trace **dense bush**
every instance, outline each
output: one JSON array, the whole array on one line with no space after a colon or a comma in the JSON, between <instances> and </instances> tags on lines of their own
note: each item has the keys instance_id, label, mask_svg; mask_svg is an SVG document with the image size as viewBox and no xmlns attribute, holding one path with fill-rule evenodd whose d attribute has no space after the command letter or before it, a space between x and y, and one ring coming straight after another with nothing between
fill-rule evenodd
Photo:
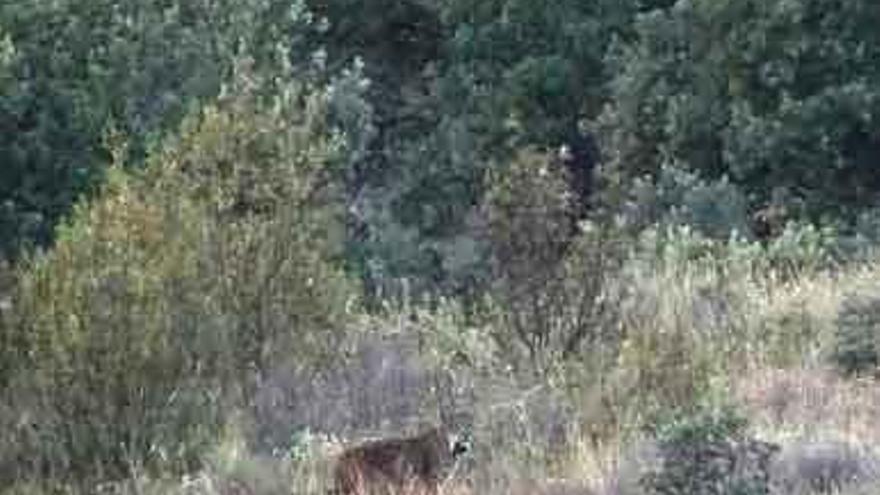
<instances>
[{"instance_id":1,"label":"dense bush","mask_svg":"<svg viewBox=\"0 0 880 495\"><path fill-rule=\"evenodd\" d=\"M870 0L829 3L820 0L724 1L689 0L639 16L634 27L636 35L609 52L607 62L614 77L610 85L611 103L601 120L607 124L604 144L619 172L637 178L648 172L654 178L668 162L714 181L724 176L744 191L754 209L765 207L780 187L802 203L801 213L817 220L823 214L844 212L870 204L879 187L871 166L878 157L876 118L880 102L877 91L878 69L875 25L880 13Z\"/></svg>"},{"instance_id":2,"label":"dense bush","mask_svg":"<svg viewBox=\"0 0 880 495\"><path fill-rule=\"evenodd\" d=\"M496 336L501 347L513 350L517 344L524 346L529 357L544 366L556 358L577 355L586 343L596 346L598 337L604 330L604 319L613 306L605 296L623 253L619 249L617 231L591 222L579 223L575 213L577 199L567 185L564 169L542 154L527 152L521 154L505 169L494 175L484 206L493 280L493 296L500 305L499 329L504 329Z\"/></svg>"},{"instance_id":3,"label":"dense bush","mask_svg":"<svg viewBox=\"0 0 880 495\"><path fill-rule=\"evenodd\" d=\"M488 0L475 7L471 1L452 0L443 4L440 10L449 30L446 70L442 74L445 103L455 114L463 114L476 133L481 151L497 157L523 146L557 145L570 134L578 118L592 118L600 112L606 96L606 81L608 77L603 56L616 37L629 31L638 2L606 1L584 2L568 0L545 4L522 0Z\"/></svg>"},{"instance_id":4,"label":"dense bush","mask_svg":"<svg viewBox=\"0 0 880 495\"><path fill-rule=\"evenodd\" d=\"M105 134L120 131L130 142L131 165L177 125L187 111L219 93L236 55L252 55L260 69L276 75L312 73L325 81L355 59L364 61L354 77L336 85L338 105L334 111L353 147L344 169L351 216L348 232L348 263L381 292L405 277L418 292L471 293L487 287L488 271L474 211L490 187L488 177L525 147L551 148L565 139L581 119L599 124L606 175L626 200L634 180L657 185L662 205L676 205L671 217L717 239L750 230L749 216L768 207L779 190L789 219L807 215L814 221L865 207L878 187L869 170L878 149L873 117L877 110L875 49L871 48L877 12L864 0L826 7L817 0L756 2L564 1L548 5L525 1L447 2L432 4L417 0L371 2L262 0L205 2L107 0L51 2L24 1L0 6L0 112L5 132L0 133L0 154L7 165L0 185L0 248L6 255L32 243L47 245L55 226L81 194L97 190L110 159ZM598 204L620 214L615 197L602 190Z\"/></svg>"},{"instance_id":5,"label":"dense bush","mask_svg":"<svg viewBox=\"0 0 880 495\"><path fill-rule=\"evenodd\" d=\"M752 439L746 435L744 420L731 410L708 408L680 416L657 426L656 432L660 458L659 467L644 475L641 482L648 493L658 495L769 495L771 486L769 473L770 461L778 448L774 445Z\"/></svg>"},{"instance_id":6,"label":"dense bush","mask_svg":"<svg viewBox=\"0 0 880 495\"><path fill-rule=\"evenodd\" d=\"M224 407L248 402L263 371L280 360L301 367L335 355L351 292L334 259L340 224L333 184L327 182L326 164L337 152L325 126L325 94L307 94L290 85L281 97L262 102L262 84L242 64L229 96L183 123L179 136L150 155L143 173L129 173L116 165L95 201L79 205L71 221L60 230L56 247L47 253L30 258L24 266L3 335L5 357L14 356L14 366L4 364L5 400L15 399L11 430L2 443L2 474L14 477L17 469L32 469L47 475L117 475L139 466L191 467L224 419Z\"/></svg>"},{"instance_id":7,"label":"dense bush","mask_svg":"<svg viewBox=\"0 0 880 495\"><path fill-rule=\"evenodd\" d=\"M293 56L304 58L305 53L290 52L311 27L301 1L193 1L77 0L50 2L27 0L4 3L0 8L0 155L4 164L0 182L0 254L15 254L21 247L46 246L56 226L82 194L96 190L110 161L109 151L102 139L108 128L124 134L130 143L128 166L139 163L147 148L157 143L164 134L175 130L186 112L217 95L233 70L232 63L238 56L252 56L262 69L283 70Z\"/></svg>"},{"instance_id":8,"label":"dense bush","mask_svg":"<svg viewBox=\"0 0 880 495\"><path fill-rule=\"evenodd\" d=\"M652 225L689 226L706 237L722 240L726 240L733 236L748 236L747 221L746 198L739 188L728 181L726 177L713 181L702 180L696 172L691 172L668 165L660 169L656 183L649 176L637 178L627 192L621 213L623 222L637 229Z\"/></svg>"},{"instance_id":9,"label":"dense bush","mask_svg":"<svg viewBox=\"0 0 880 495\"><path fill-rule=\"evenodd\" d=\"M365 75L370 79L369 100L375 110L371 124L376 130L367 152L356 166L360 209L364 213L353 252L358 262L385 294L393 293L394 280L406 279L414 291L472 296L489 286L484 244L480 242L476 206L482 203L490 186L488 176L506 167L520 149L531 146L541 149L560 145L573 131L579 118L598 114L605 92L602 56L618 30L625 30L635 9L634 2L603 1L591 3L568 1L543 4L520 0L483 2L477 7L470 1L428 3L416 0L380 1L364 4L347 0L311 2L316 12L329 18L324 38L331 64L358 53L366 60Z\"/></svg>"},{"instance_id":10,"label":"dense bush","mask_svg":"<svg viewBox=\"0 0 880 495\"><path fill-rule=\"evenodd\" d=\"M880 360L880 299L871 291L862 290L845 298L841 304L837 317L834 349L831 355L831 360L838 369L847 375L856 375L870 373L876 373Z\"/></svg>"}]
</instances>

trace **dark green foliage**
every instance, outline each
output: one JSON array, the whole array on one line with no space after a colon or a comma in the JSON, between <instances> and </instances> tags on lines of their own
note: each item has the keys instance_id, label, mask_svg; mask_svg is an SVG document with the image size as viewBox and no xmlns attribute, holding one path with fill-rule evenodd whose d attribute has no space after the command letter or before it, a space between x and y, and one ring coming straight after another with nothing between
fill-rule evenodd
<instances>
[{"instance_id":1,"label":"dark green foliage","mask_svg":"<svg viewBox=\"0 0 880 495\"><path fill-rule=\"evenodd\" d=\"M465 0L447 2L443 9L445 22L450 26L449 61L444 80L446 90L457 97L449 103L468 115L488 153L496 154L508 145L556 145L562 140L578 118L599 114L604 96L605 73L602 58L614 35L627 28L631 12L628 2L607 1L587 2L568 0L550 4L525 0L488 0L478 4Z\"/></svg>"},{"instance_id":2,"label":"dark green foliage","mask_svg":"<svg viewBox=\"0 0 880 495\"><path fill-rule=\"evenodd\" d=\"M677 3L673 8L640 16L635 26L637 38L610 53L608 62L615 77L611 85L613 104L602 118L607 125L606 146L616 150L614 162L631 177L647 173L655 177L664 165L689 170L713 180L725 176L745 192L753 209L768 204L774 191L780 188L800 203L800 213L816 220L826 213L839 214L868 204L880 188L874 166L880 158L876 120L880 105L877 24L880 20L880 10L872 1L828 2L817 0L721 0L692 0Z\"/></svg>"},{"instance_id":3,"label":"dark green foliage","mask_svg":"<svg viewBox=\"0 0 880 495\"><path fill-rule=\"evenodd\" d=\"M361 56L366 60L374 74L400 82L420 71L423 65L439 59L444 32L437 9L427 2L416 0L375 0L371 1L343 0L316 1L308 0L307 4L316 16L326 18L327 24L321 36L332 60L345 63L355 56Z\"/></svg>"},{"instance_id":4,"label":"dark green foliage","mask_svg":"<svg viewBox=\"0 0 880 495\"><path fill-rule=\"evenodd\" d=\"M874 292L862 292L848 295L843 302L837 316L835 340L835 346L831 358L834 365L842 372L848 375L856 375L876 373L880 362L880 300Z\"/></svg>"},{"instance_id":5,"label":"dark green foliage","mask_svg":"<svg viewBox=\"0 0 880 495\"><path fill-rule=\"evenodd\" d=\"M341 0L320 5L331 20L326 42L341 59L363 53L373 85L369 97L376 106L376 136L362 166L368 207L359 253L363 267L374 267L378 278L414 278L418 287L437 291L462 286L461 280L485 279L485 248L478 240L479 214L473 210L491 186L490 169L507 167L521 150L533 145L543 150L557 145L581 118L596 125L602 138L604 179L596 210L620 216L622 204L634 199L634 180L668 189L664 176L684 178L636 228L658 221L690 225L711 238L728 238L733 232L761 241L784 234L789 219L812 222L854 218L880 188L871 166L880 156L875 121L879 105L876 29L879 11L869 0L829 3L816 0L646 2L535 2L527 1L369 2L357 5ZM762 226L754 222L771 210L784 211ZM364 23L354 17L370 18L381 9L388 15ZM398 41L406 31L412 34L406 43Z\"/></svg>"},{"instance_id":6,"label":"dark green foliage","mask_svg":"<svg viewBox=\"0 0 880 495\"><path fill-rule=\"evenodd\" d=\"M335 85L330 118L349 145L349 155L340 160L352 213L348 238L349 265L380 287L408 277L421 292L468 293L488 285L487 247L481 239L479 206L490 186L489 169L506 167L521 150L534 146L543 151L558 145L580 120L600 129L605 170L595 209L616 215L632 194L634 180L666 188L664 176L691 177L636 224L640 227L672 219L717 239L754 229L754 215L782 205L786 215L765 238L781 234L788 219L847 220L872 201L880 185L873 171L880 149L875 116L880 110L878 10L871 1L770 0L615 1L448 0L302 1L67 0L55 2L25 0L0 6L0 254L11 255L30 245L46 246L76 199L100 185L110 159L107 137L119 135L129 142L127 163L137 167L148 149L176 127L184 114L220 93L236 56L251 56L259 72L300 77Z\"/></svg>"},{"instance_id":7,"label":"dark green foliage","mask_svg":"<svg viewBox=\"0 0 880 495\"><path fill-rule=\"evenodd\" d=\"M372 296L397 294L398 279L411 279L416 291L453 291L467 284L474 259L458 262L459 242L463 221L474 200L480 181L470 154L472 147L459 122L450 118L438 95L438 67L442 62L447 29L441 23L439 8L431 3L414 0L388 0L370 1L332 0L309 3L325 29L314 39L322 45L321 53L330 72L355 63L359 86L341 90L348 102L343 112L334 112L334 117L345 117L342 127L349 138L358 140L345 171L350 216L347 242L349 264L363 277ZM470 238L463 243L471 247Z\"/></svg>"},{"instance_id":8,"label":"dark green foliage","mask_svg":"<svg viewBox=\"0 0 880 495\"><path fill-rule=\"evenodd\" d=\"M650 495L768 495L770 491L769 464L778 447L747 437L745 429L747 422L734 411L728 409L700 408L693 412L681 415L659 425L655 431L659 448L660 466L642 477L641 484Z\"/></svg>"},{"instance_id":9,"label":"dark green foliage","mask_svg":"<svg viewBox=\"0 0 880 495\"><path fill-rule=\"evenodd\" d=\"M55 224L67 214L75 201L99 184L111 160L104 138L108 132L120 133L130 142L131 164L139 163L147 148L168 130L174 130L188 110L217 95L230 75L236 56L251 55L260 67L284 68L292 40L289 33L296 25L303 32L307 23L295 1L218 1L63 0L59 2L25 1L5 2L0 8L0 39L8 35L0 45L0 127L0 255L10 255L33 244L44 246L51 240Z\"/></svg>"},{"instance_id":10,"label":"dark green foliage","mask_svg":"<svg viewBox=\"0 0 880 495\"><path fill-rule=\"evenodd\" d=\"M339 63L358 53L366 62L365 75L371 79L369 97L375 111L373 121L376 131L368 152L353 168L362 221L358 249L359 263L379 285L401 278L411 279L416 290L462 294L486 288L486 247L479 237L480 214L476 210L490 185L489 168L504 168L525 144L543 149L560 144L581 117L598 114L605 89L602 57L615 31L626 29L631 8L625 3L607 1L538 3L525 1L450 2L432 3L413 0L366 2L337 1L313 3L314 10L330 19L325 38L330 60Z\"/></svg>"},{"instance_id":11,"label":"dark green foliage","mask_svg":"<svg viewBox=\"0 0 880 495\"><path fill-rule=\"evenodd\" d=\"M746 236L748 232L746 208L746 199L740 189L724 177L714 181L703 180L695 173L668 166L660 169L656 182L647 177L634 181L623 210L622 220L631 227L637 230L651 225L688 225L707 237L726 241L733 235Z\"/></svg>"}]
</instances>

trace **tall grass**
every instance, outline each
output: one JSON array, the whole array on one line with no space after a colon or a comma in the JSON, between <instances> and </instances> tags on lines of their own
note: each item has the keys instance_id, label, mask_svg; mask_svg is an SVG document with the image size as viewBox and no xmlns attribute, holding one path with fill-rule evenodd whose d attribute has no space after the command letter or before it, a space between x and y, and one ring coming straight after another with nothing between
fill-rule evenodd
<instances>
[{"instance_id":1,"label":"tall grass","mask_svg":"<svg viewBox=\"0 0 880 495\"><path fill-rule=\"evenodd\" d=\"M810 494L832 485L841 493L868 493L878 478L872 444L876 436L871 385L840 378L824 364L834 340L836 314L848 292L880 279L880 266L867 264L834 273L806 273L798 277L782 279L748 270L734 271L724 260L676 263L634 256L623 270L614 293L625 317L615 322L621 344L599 364L584 365L588 352L539 375L509 363L511 358L497 342L497 320L466 318L454 302L441 302L430 309L417 305L379 315L364 315L349 324L345 338L350 355L328 371L314 373L287 366L277 367L258 381L255 406L227 414L201 451L199 467L184 473L130 469L125 479L102 485L106 493L314 493L322 493L330 486L327 474L335 454L360 439L418 431L419 425L440 420L439 408L451 409L472 426L477 447L444 493L641 493L640 478L657 464L658 451L642 427L672 411L686 411L698 404L734 404L748 413L750 433L783 447L770 469L780 493ZM41 486L21 481L16 492L44 493ZM6 411L21 413L22 404L5 402Z\"/></svg>"}]
</instances>

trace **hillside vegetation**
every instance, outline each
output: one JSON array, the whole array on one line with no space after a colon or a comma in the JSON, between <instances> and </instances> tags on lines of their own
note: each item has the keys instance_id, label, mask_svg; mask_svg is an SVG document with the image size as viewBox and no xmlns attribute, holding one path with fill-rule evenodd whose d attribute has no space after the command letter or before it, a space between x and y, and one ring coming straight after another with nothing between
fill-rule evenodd
<instances>
[{"instance_id":1,"label":"hillside vegetation","mask_svg":"<svg viewBox=\"0 0 880 495\"><path fill-rule=\"evenodd\" d=\"M368 438L413 434L436 422L471 433L472 447L443 488L446 494L717 495L868 495L880 491L880 372L880 174L880 8L871 0L556 0L61 0L20 0L0 5L0 467L0 494L132 494L264 495L329 493L332 461L346 447Z\"/></svg>"}]
</instances>

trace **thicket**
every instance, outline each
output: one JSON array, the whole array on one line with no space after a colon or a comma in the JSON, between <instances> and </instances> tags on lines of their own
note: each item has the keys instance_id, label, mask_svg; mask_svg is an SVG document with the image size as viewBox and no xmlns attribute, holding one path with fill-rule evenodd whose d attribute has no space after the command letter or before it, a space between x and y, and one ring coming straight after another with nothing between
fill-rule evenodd
<instances>
[{"instance_id":1,"label":"thicket","mask_svg":"<svg viewBox=\"0 0 880 495\"><path fill-rule=\"evenodd\" d=\"M21 261L19 280L3 325L3 401L14 406L3 419L2 469L4 484L19 476L41 474L51 478L128 475L133 470L164 468L191 470L228 420L229 408L248 407L265 372L281 363L301 367L334 362L347 312L357 297L342 270L338 242L342 227L337 194L328 167L340 150L325 126L326 92L309 92L291 83L276 96L260 96L266 85L242 62L229 94L185 120L177 136L149 154L143 170L127 170L120 161L114 164L95 199L78 205L71 219L60 229L53 249Z\"/></svg>"},{"instance_id":2,"label":"thicket","mask_svg":"<svg viewBox=\"0 0 880 495\"><path fill-rule=\"evenodd\" d=\"M681 415L656 426L661 462L659 468L644 475L640 481L650 495L672 495L686 493L697 495L769 495L771 491L770 467L773 455L778 451L778 446L761 442L749 437L746 428L746 421L734 411L717 406L709 407L703 406L702 410Z\"/></svg>"},{"instance_id":3,"label":"thicket","mask_svg":"<svg viewBox=\"0 0 880 495\"><path fill-rule=\"evenodd\" d=\"M871 260L877 239L880 80L880 9L870 0L617 0L536 2L532 0L327 0L62 0L24 0L0 5L0 357L0 482L35 476L86 480L129 476L142 470L192 472L224 434L235 412L256 403L278 368L300 378L343 357L363 321L417 337L428 366L485 382L543 379L575 402L548 413L546 431L573 430L597 443L630 434L658 414L698 401L745 368L827 362L855 375L877 367L876 303L868 287L842 296L854 274L851 262ZM579 127L595 135L602 153L586 215L555 150ZM694 435L725 451L738 425L691 417L662 435L670 467ZM700 474L663 471L652 489L661 494Z\"/></svg>"},{"instance_id":4,"label":"thicket","mask_svg":"<svg viewBox=\"0 0 880 495\"><path fill-rule=\"evenodd\" d=\"M234 59L250 55L258 66L283 70L282 59L291 56L291 47L312 28L300 2L276 1L149 1L108 0L47 2L27 0L0 5L0 151L4 165L0 182L0 256L14 256L21 248L44 247L51 241L56 226L82 196L100 189L106 169L113 161L103 139L108 129L123 133L129 145L127 165L139 166L147 148L158 144L166 133L174 134L185 114L216 97L232 74Z\"/></svg>"},{"instance_id":5,"label":"thicket","mask_svg":"<svg viewBox=\"0 0 880 495\"><path fill-rule=\"evenodd\" d=\"M488 246L478 235L475 218L494 174L528 146L547 151L562 143L581 120L600 137L604 161L598 210L622 211L672 174L692 174L678 198L691 205L684 211L673 196L655 206L661 216L678 206L676 217L719 239L734 230L749 238L780 234L788 221L819 222L847 234L866 225L857 221L878 189L871 165L876 158L877 69L873 27L880 15L869 1L828 4L812 0L759 2L707 1L557 2L550 6L520 0L429 4L417 1L332 2L78 2L15 2L0 9L0 109L3 113L2 151L5 163L0 200L5 256L13 256L21 246L50 244L54 227L81 195L97 190L110 156L102 137L111 129L126 136L134 165L161 136L175 132L183 115L219 94L237 55L249 55L263 71L326 83L358 59L345 84L334 84L337 99L330 118L344 129L351 153L343 172L350 209L347 263L365 279L372 292L397 293L403 277L418 291L460 294L487 287ZM636 219L638 225L655 222L659 215ZM774 225L755 225L757 217Z\"/></svg>"},{"instance_id":6,"label":"thicket","mask_svg":"<svg viewBox=\"0 0 880 495\"><path fill-rule=\"evenodd\" d=\"M713 180L725 178L741 189L753 210L779 202L793 215L815 220L849 214L874 202L875 176L869 172L877 156L876 118L878 99L875 83L878 73L874 26L880 13L870 2L772 1L715 1L691 0L640 16L634 21L635 42L618 44L608 55L610 104L601 118L612 163L625 176L657 175L664 165L692 172Z\"/></svg>"}]
</instances>

